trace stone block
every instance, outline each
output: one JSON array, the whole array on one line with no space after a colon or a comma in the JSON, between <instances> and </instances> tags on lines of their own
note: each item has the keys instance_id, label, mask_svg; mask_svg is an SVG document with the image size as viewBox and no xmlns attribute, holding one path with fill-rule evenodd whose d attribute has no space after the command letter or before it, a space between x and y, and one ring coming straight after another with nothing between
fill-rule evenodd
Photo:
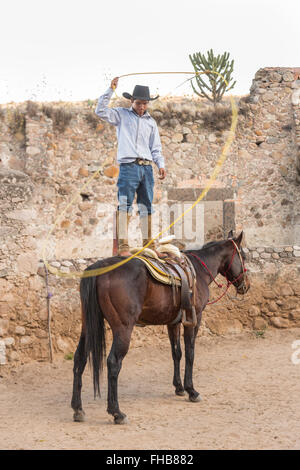
<instances>
[{"instance_id":1,"label":"stone block","mask_svg":"<svg viewBox=\"0 0 300 470\"><path fill-rule=\"evenodd\" d=\"M273 317L270 319L270 323L277 328L287 328L290 326L290 322L288 319L279 317Z\"/></svg>"}]
</instances>

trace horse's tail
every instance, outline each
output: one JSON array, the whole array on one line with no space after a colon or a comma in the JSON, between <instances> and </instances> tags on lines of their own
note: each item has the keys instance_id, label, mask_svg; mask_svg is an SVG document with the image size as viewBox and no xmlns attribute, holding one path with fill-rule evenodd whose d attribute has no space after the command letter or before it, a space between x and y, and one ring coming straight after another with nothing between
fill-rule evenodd
<instances>
[{"instance_id":1,"label":"horse's tail","mask_svg":"<svg viewBox=\"0 0 300 470\"><path fill-rule=\"evenodd\" d=\"M92 364L93 376L94 396L99 395L100 397L100 372L103 368L103 364L106 354L105 329L103 312L98 302L97 287L97 276L92 276L90 277L82 278L80 284L80 293L83 315L83 321L85 324L85 348L86 356L89 356L89 359Z\"/></svg>"}]
</instances>

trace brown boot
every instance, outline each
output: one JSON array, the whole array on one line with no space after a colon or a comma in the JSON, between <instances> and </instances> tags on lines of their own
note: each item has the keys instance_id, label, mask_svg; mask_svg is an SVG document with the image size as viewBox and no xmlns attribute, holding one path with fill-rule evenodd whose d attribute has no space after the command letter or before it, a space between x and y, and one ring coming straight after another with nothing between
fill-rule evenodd
<instances>
[{"instance_id":1,"label":"brown boot","mask_svg":"<svg viewBox=\"0 0 300 470\"><path fill-rule=\"evenodd\" d=\"M121 256L126 256L124 257L132 256L132 254L129 250L128 235L128 228L130 217L130 216L127 212L121 211L117 211L116 224L116 230L118 245L118 255Z\"/></svg>"},{"instance_id":2,"label":"brown boot","mask_svg":"<svg viewBox=\"0 0 300 470\"><path fill-rule=\"evenodd\" d=\"M152 218L151 214L147 214L149 215L147 216L140 217L140 223L142 234L143 242L143 246L147 245L152 239ZM159 258L165 258L168 256L164 253L162 253L156 250L155 244L155 240L146 248L149 248L155 252Z\"/></svg>"}]
</instances>

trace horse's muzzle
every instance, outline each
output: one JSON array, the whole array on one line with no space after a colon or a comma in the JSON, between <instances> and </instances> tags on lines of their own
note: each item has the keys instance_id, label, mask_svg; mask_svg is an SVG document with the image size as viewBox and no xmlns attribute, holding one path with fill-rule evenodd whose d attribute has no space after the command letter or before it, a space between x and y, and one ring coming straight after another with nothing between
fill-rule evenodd
<instances>
[{"instance_id":1,"label":"horse's muzzle","mask_svg":"<svg viewBox=\"0 0 300 470\"><path fill-rule=\"evenodd\" d=\"M237 286L236 287L236 292L239 294L243 295L247 293L250 287L250 282L248 276L245 274L243 277L242 282Z\"/></svg>"}]
</instances>

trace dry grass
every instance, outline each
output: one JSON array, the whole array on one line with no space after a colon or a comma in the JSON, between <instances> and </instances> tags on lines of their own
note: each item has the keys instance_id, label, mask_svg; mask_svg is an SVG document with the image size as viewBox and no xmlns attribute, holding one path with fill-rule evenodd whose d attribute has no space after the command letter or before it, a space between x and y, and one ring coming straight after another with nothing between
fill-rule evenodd
<instances>
[{"instance_id":1,"label":"dry grass","mask_svg":"<svg viewBox=\"0 0 300 470\"><path fill-rule=\"evenodd\" d=\"M90 111L84 115L84 119L87 121L91 128L95 130L96 129L98 124L99 124L99 119L95 113L96 112Z\"/></svg>"},{"instance_id":2,"label":"dry grass","mask_svg":"<svg viewBox=\"0 0 300 470\"><path fill-rule=\"evenodd\" d=\"M52 119L53 123L53 128L63 133L69 124L73 116L71 112L67 111L63 108L57 107L55 107L51 105L43 105L42 107L42 111L48 118Z\"/></svg>"},{"instance_id":3,"label":"dry grass","mask_svg":"<svg viewBox=\"0 0 300 470\"><path fill-rule=\"evenodd\" d=\"M28 100L26 104L26 114L31 118L35 117L37 114L39 110L39 107L37 103L30 100Z\"/></svg>"}]
</instances>

